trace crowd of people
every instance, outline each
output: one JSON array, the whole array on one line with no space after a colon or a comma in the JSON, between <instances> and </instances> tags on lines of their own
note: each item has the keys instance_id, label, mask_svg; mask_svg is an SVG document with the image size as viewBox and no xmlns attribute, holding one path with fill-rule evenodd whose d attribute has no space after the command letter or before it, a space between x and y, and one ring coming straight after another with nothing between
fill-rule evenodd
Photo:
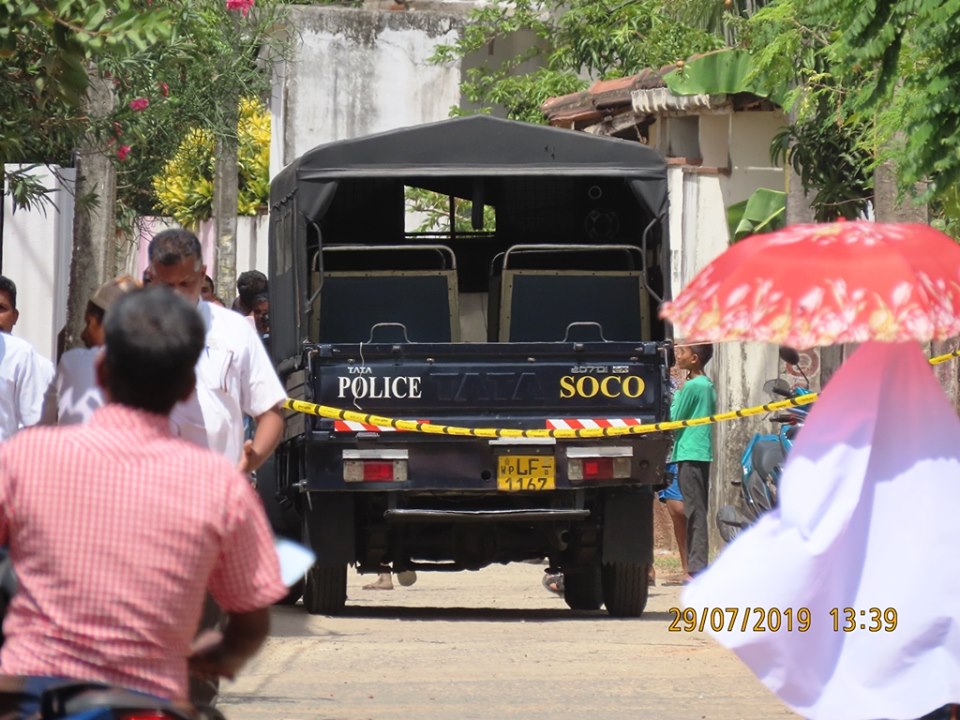
<instances>
[{"instance_id":1,"label":"crowd of people","mask_svg":"<svg viewBox=\"0 0 960 720\"><path fill-rule=\"evenodd\" d=\"M249 476L274 450L282 434L281 404L287 395L268 357L269 315L265 275L254 270L240 275L235 311L226 309L214 293L195 234L174 228L155 235L149 246L149 264L141 283L126 275L98 287L86 307L83 347L63 353L56 368L25 341L10 334L19 317L14 281L0 276L0 545L8 548L20 585L4 619L5 641L0 651L0 674L24 679L17 692L0 692L0 711L33 712L43 690L66 678L102 681L178 702L210 702L219 677L230 677L259 649L269 630L269 606L286 595L270 527Z\"/></svg>"}]
</instances>

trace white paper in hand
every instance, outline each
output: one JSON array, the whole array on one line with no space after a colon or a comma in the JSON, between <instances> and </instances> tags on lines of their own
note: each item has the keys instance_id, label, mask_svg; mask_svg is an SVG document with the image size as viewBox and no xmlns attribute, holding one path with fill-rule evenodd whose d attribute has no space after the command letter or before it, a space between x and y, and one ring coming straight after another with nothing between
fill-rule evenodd
<instances>
[{"instance_id":1,"label":"white paper in hand","mask_svg":"<svg viewBox=\"0 0 960 720\"><path fill-rule=\"evenodd\" d=\"M300 544L281 537L275 537L275 547L279 561L282 581L289 587L300 581L316 560L316 556L312 550Z\"/></svg>"}]
</instances>

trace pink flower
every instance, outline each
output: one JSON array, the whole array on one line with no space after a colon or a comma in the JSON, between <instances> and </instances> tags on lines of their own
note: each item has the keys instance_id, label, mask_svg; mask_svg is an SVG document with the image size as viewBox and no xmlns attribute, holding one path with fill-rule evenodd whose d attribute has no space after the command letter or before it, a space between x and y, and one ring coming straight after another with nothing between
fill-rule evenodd
<instances>
[{"instance_id":1,"label":"pink flower","mask_svg":"<svg viewBox=\"0 0 960 720\"><path fill-rule=\"evenodd\" d=\"M115 136L119 138L123 133L122 125L117 121L113 121L113 129Z\"/></svg>"},{"instance_id":2,"label":"pink flower","mask_svg":"<svg viewBox=\"0 0 960 720\"><path fill-rule=\"evenodd\" d=\"M167 83L161 81L158 85L162 96L167 97L169 96L169 87Z\"/></svg>"},{"instance_id":3,"label":"pink flower","mask_svg":"<svg viewBox=\"0 0 960 720\"><path fill-rule=\"evenodd\" d=\"M131 150L131 146L127 145L121 145L117 151L117 157L121 162L125 160Z\"/></svg>"},{"instance_id":4,"label":"pink flower","mask_svg":"<svg viewBox=\"0 0 960 720\"><path fill-rule=\"evenodd\" d=\"M139 112L145 110L149 105L149 101L146 97L141 97L130 101L129 106L132 111Z\"/></svg>"},{"instance_id":5,"label":"pink flower","mask_svg":"<svg viewBox=\"0 0 960 720\"><path fill-rule=\"evenodd\" d=\"M226 8L230 11L238 11L245 17L247 16L250 10L255 4L255 0L226 0Z\"/></svg>"}]
</instances>

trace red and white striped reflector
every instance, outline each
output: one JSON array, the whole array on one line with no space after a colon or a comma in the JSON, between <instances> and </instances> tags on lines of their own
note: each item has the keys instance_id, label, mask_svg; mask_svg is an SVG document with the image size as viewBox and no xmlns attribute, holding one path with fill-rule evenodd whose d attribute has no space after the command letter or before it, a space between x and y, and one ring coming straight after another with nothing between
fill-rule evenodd
<instances>
[{"instance_id":1,"label":"red and white striped reflector","mask_svg":"<svg viewBox=\"0 0 960 720\"><path fill-rule=\"evenodd\" d=\"M546 429L568 430L569 429L597 429L609 427L623 427L636 426L644 424L643 420L639 418L631 418L578 418L546 419Z\"/></svg>"}]
</instances>

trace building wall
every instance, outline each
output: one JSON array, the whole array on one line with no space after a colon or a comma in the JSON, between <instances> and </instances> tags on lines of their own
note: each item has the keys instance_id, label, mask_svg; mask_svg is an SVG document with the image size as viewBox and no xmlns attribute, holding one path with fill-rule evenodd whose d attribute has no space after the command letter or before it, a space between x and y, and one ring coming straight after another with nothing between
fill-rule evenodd
<instances>
[{"instance_id":1,"label":"building wall","mask_svg":"<svg viewBox=\"0 0 960 720\"><path fill-rule=\"evenodd\" d=\"M784 191L786 179L783 168L774 165L770 157L770 144L776 134L788 121L781 111L764 112L744 112L734 113L731 117L729 142L731 171L727 196L731 204L747 199L757 188L762 187Z\"/></svg>"},{"instance_id":2,"label":"building wall","mask_svg":"<svg viewBox=\"0 0 960 720\"><path fill-rule=\"evenodd\" d=\"M74 170L38 166L32 171L38 180L52 190L48 196L51 203L39 209L14 209L9 195L4 194L4 215L2 243L3 255L2 273L17 284L20 318L12 333L27 340L45 357L55 360L58 335L66 320L67 292L69 280L69 266L72 250L74 200L71 187L75 176ZM18 166L6 166L12 170Z\"/></svg>"},{"instance_id":3,"label":"building wall","mask_svg":"<svg viewBox=\"0 0 960 720\"><path fill-rule=\"evenodd\" d=\"M291 24L299 30L299 40L275 84L272 107L274 128L282 128L282 139L278 139L271 157L272 175L306 151L320 144L448 118L451 107L460 105L460 64L437 65L428 61L439 45L455 42L461 17L453 6L448 13L433 11L390 11L311 6L290 8Z\"/></svg>"},{"instance_id":4,"label":"building wall","mask_svg":"<svg viewBox=\"0 0 960 720\"><path fill-rule=\"evenodd\" d=\"M774 133L782 124L782 115L769 112L711 113L699 117L698 145L702 162L700 166L690 166L677 159L669 165L668 176L670 200L671 253L673 290L674 297L708 264L729 246L729 234L726 221L726 207L746 198L759 187L784 188L784 169L770 166L769 145ZM723 411L764 403L772 399L762 393L763 382L776 376L781 369L776 346L759 343L719 343L707 372L717 388L718 410ZM735 499L738 489L730 484L731 479L739 478L741 455L750 437L757 432L769 432L774 426L763 418L747 418L715 425L714 433L715 453L711 473L710 511L711 547L718 550L723 546L712 519L720 506ZM681 143L689 147L689 128L684 126ZM659 143L669 143L671 139L660 136Z\"/></svg>"}]
</instances>

